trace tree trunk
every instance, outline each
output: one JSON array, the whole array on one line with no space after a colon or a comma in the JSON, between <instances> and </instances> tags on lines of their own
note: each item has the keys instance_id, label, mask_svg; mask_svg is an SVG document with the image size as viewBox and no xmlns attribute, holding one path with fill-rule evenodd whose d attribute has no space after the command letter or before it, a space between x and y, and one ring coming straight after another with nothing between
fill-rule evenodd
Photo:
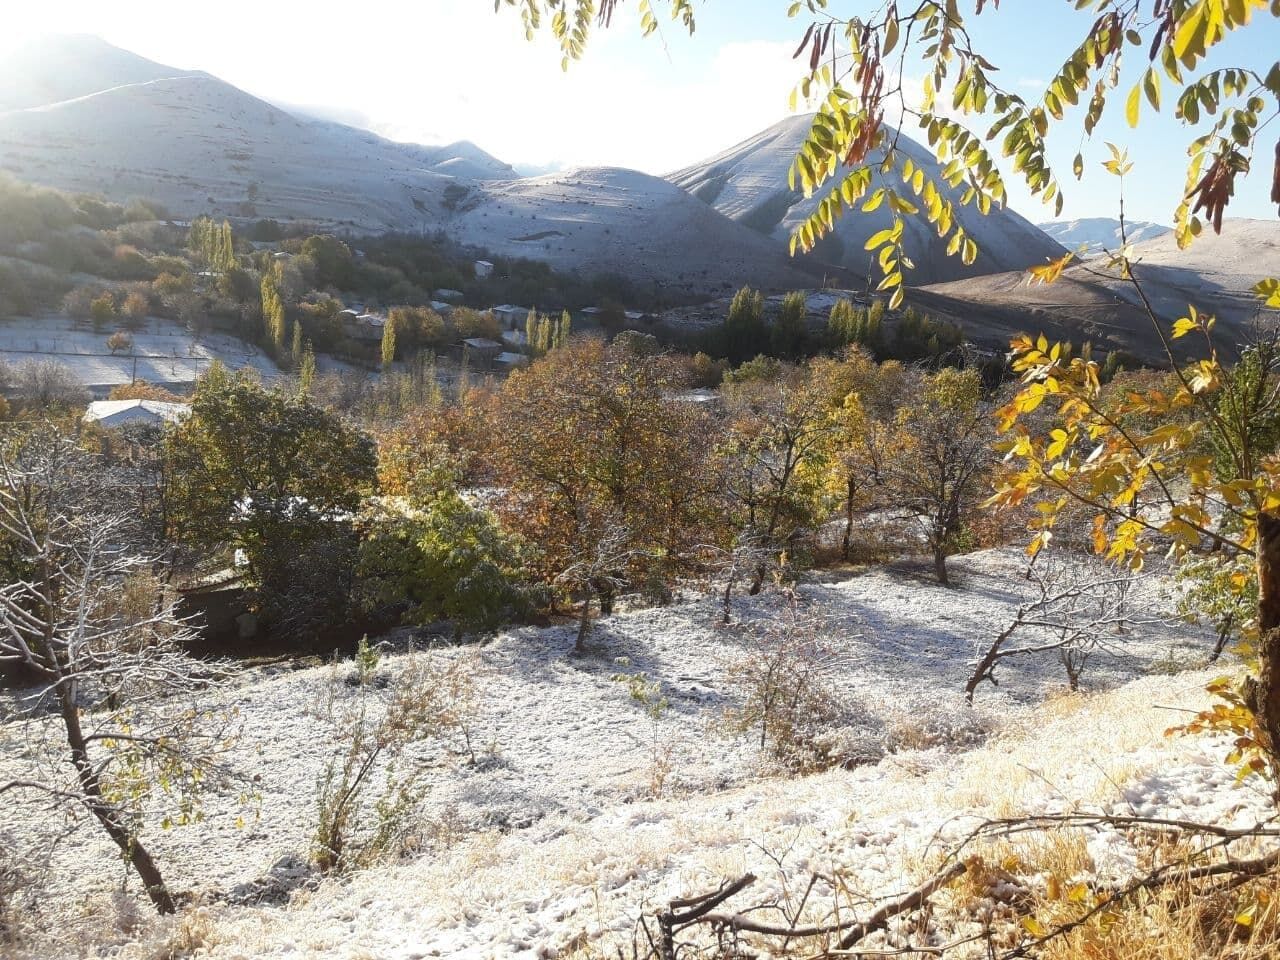
<instances>
[{"instance_id":1,"label":"tree trunk","mask_svg":"<svg viewBox=\"0 0 1280 960\"><path fill-rule=\"evenodd\" d=\"M129 862L142 882L149 898L160 914L173 914L176 907L159 870L149 853L137 837L133 835L121 818L119 811L103 798L99 779L90 759L71 685L65 682L58 685L59 707L72 757L86 805L99 821L108 835Z\"/></svg>"},{"instance_id":2,"label":"tree trunk","mask_svg":"<svg viewBox=\"0 0 1280 960\"><path fill-rule=\"evenodd\" d=\"M933 552L933 561L935 574L938 581L941 585L950 586L946 562L946 551L944 546L936 546Z\"/></svg>"},{"instance_id":3,"label":"tree trunk","mask_svg":"<svg viewBox=\"0 0 1280 960\"><path fill-rule=\"evenodd\" d=\"M852 533L854 520L854 506L856 487L854 480L848 479L847 484L845 507L845 523L842 541L842 559L847 562L850 558Z\"/></svg>"},{"instance_id":4,"label":"tree trunk","mask_svg":"<svg viewBox=\"0 0 1280 960\"><path fill-rule=\"evenodd\" d=\"M607 579L596 588L599 600L601 616L608 616L612 615L614 608L615 588L612 582Z\"/></svg>"},{"instance_id":5,"label":"tree trunk","mask_svg":"<svg viewBox=\"0 0 1280 960\"><path fill-rule=\"evenodd\" d=\"M1280 765L1280 514L1259 513L1257 520L1257 566L1259 593L1260 666L1254 705L1273 765Z\"/></svg>"},{"instance_id":6,"label":"tree trunk","mask_svg":"<svg viewBox=\"0 0 1280 960\"><path fill-rule=\"evenodd\" d=\"M586 649L586 641L590 632L591 622L591 605L594 592L591 585L584 586L580 614L579 625L575 643L574 652L578 654L584 653Z\"/></svg>"}]
</instances>

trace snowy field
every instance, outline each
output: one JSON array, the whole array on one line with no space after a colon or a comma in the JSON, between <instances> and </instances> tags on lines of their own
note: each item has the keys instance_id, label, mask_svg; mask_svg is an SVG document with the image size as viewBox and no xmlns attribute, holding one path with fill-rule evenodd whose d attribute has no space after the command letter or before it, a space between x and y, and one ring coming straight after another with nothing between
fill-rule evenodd
<instances>
[{"instance_id":1,"label":"snowy field","mask_svg":"<svg viewBox=\"0 0 1280 960\"><path fill-rule=\"evenodd\" d=\"M1203 664L1212 640L1182 626L1145 627L1090 664L1081 694L1065 694L1059 665L1036 659L1003 668L999 688L981 687L975 707L965 706L961 689L976 647L987 644L1029 592L1020 551L998 549L954 560L955 590L891 569L801 586L799 607L834 653L831 669L844 703L840 734L857 762L813 777L787 777L762 755L753 736L728 734L722 718L737 696L724 669L739 651L740 632L717 625L718 605L706 599L619 614L598 624L591 656L573 657L570 627L513 630L479 649L426 654L478 657L484 693L473 738L481 760L472 766L445 744L425 743L415 759L430 770L428 797L418 825L423 855L343 881L319 882L305 866L320 770L341 749L323 715L327 688L340 700L356 695L341 681L351 667L267 668L245 674L211 706L237 708L244 727L235 762L261 793L261 807L242 829L234 821L246 811L229 795L211 800L204 823L146 837L173 886L199 902L205 955L223 957L463 958L571 956L577 948L603 949L628 931L640 908L709 888L750 868L760 876L755 902L820 870L841 874L859 895L882 897L914 886L926 861L983 817L1083 808L1254 822L1270 810L1262 792L1233 784L1221 743L1162 737L1184 709L1201 705L1207 672L1170 673L1176 665ZM83 927L97 937L125 937L114 927L146 913L114 894L125 874L98 831L85 827L58 844L53 860L56 901L75 905ZM66 825L38 806L0 807L0 831L29 843ZM1095 873L1122 875L1137 855L1123 836L1101 830L1087 842ZM654 720L611 678L621 670L657 682L671 706ZM13 720L1 728L0 778L23 772L26 725ZM782 612L777 595L741 601L737 611L748 620ZM380 670L395 675L405 660L386 656ZM245 903L260 892L272 893L274 906Z\"/></svg>"},{"instance_id":2,"label":"snowy field","mask_svg":"<svg viewBox=\"0 0 1280 960\"><path fill-rule=\"evenodd\" d=\"M193 336L181 325L161 319L151 319L137 332L131 332L132 348L113 354L106 344L115 328L97 332L66 317L57 315L34 318L22 318L0 321L0 359L14 367L30 360L52 359L68 367L82 384L104 395L111 387L132 382L135 378L155 384L182 386L191 384L216 359L233 369L251 367L268 381L280 375L278 369L267 355L252 345L228 334L210 333Z\"/></svg>"}]
</instances>

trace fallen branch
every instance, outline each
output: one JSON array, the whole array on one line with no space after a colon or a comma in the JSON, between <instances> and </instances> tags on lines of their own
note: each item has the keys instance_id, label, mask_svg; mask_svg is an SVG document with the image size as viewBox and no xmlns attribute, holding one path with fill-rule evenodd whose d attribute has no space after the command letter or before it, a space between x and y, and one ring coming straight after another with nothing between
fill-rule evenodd
<instances>
[{"instance_id":1,"label":"fallen branch","mask_svg":"<svg viewBox=\"0 0 1280 960\"><path fill-rule=\"evenodd\" d=\"M884 928L891 919L922 906L938 891L966 872L967 866L963 863L954 863L945 870L929 879L902 898L884 905L863 922L850 920L819 924L801 925L794 924L782 925L759 922L741 913L725 914L711 912L718 906L753 883L755 879L750 873L730 884L703 896L671 901L671 908L658 915L658 921L662 934L660 953L661 960L675 960L675 932L697 923L709 925L721 932L742 932L781 938L787 940L840 934L839 950L847 950L871 934ZM690 908L682 912L675 912L682 907Z\"/></svg>"}]
</instances>

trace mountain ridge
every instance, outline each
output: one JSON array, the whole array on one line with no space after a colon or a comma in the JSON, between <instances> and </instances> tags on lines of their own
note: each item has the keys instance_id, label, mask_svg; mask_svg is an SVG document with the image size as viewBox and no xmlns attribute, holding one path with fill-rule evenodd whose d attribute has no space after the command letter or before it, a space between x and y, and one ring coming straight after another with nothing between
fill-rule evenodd
<instances>
[{"instance_id":1,"label":"mountain ridge","mask_svg":"<svg viewBox=\"0 0 1280 960\"><path fill-rule=\"evenodd\" d=\"M787 172L811 126L811 115L792 116L698 164L670 173L667 178L734 220L783 242L813 211L827 190L808 198L787 185ZM946 241L939 238L932 226L915 217L905 220L906 246L917 266L907 272L907 283L926 284L1021 268L1043 263L1066 252L1060 244L1010 208L994 209L985 217L959 203L960 192L943 184L943 191L954 204L958 218L979 248L978 260L971 266L945 254ZM890 224L889 211L884 207L872 213L849 211L835 224L835 230L818 244L810 256L871 278L877 274L873 255L864 250L867 238ZM936 181L942 183L936 156L905 134L899 133L896 147ZM883 152L868 157L868 163L878 163Z\"/></svg>"}]
</instances>

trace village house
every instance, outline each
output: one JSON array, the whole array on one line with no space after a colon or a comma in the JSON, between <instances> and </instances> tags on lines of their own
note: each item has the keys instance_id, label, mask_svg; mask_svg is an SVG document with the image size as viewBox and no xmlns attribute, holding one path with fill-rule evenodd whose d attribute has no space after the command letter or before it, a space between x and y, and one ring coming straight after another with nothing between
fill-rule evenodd
<instances>
[{"instance_id":1,"label":"village house","mask_svg":"<svg viewBox=\"0 0 1280 960\"><path fill-rule=\"evenodd\" d=\"M476 279L487 279L493 274L494 266L492 262L481 260L477 260L474 265Z\"/></svg>"},{"instance_id":2,"label":"village house","mask_svg":"<svg viewBox=\"0 0 1280 960\"><path fill-rule=\"evenodd\" d=\"M495 368L500 370L509 371L522 367L527 366L530 361L529 357L523 353L505 351L498 354L493 361Z\"/></svg>"},{"instance_id":3,"label":"village house","mask_svg":"<svg viewBox=\"0 0 1280 960\"><path fill-rule=\"evenodd\" d=\"M190 404L183 403L136 399L132 400L101 400L90 402L82 421L92 423L107 429L117 429L134 425L162 426L180 421L190 414Z\"/></svg>"},{"instance_id":4,"label":"village house","mask_svg":"<svg viewBox=\"0 0 1280 960\"><path fill-rule=\"evenodd\" d=\"M344 335L353 340L368 342L376 342L382 339L387 318L383 315L370 312L357 313L353 310L342 310L339 315Z\"/></svg>"},{"instance_id":5,"label":"village house","mask_svg":"<svg viewBox=\"0 0 1280 960\"><path fill-rule=\"evenodd\" d=\"M529 308L508 304L491 308L491 311L501 325L509 329L519 329L523 327L530 311Z\"/></svg>"}]
</instances>

